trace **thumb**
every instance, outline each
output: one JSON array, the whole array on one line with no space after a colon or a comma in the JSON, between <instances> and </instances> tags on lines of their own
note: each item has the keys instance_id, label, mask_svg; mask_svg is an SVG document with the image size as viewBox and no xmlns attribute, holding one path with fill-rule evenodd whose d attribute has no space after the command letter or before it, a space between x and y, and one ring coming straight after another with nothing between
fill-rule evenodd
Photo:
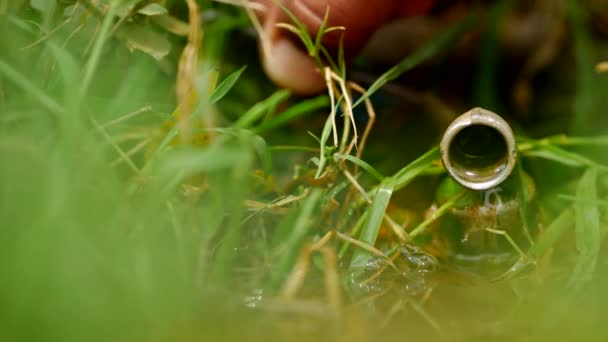
<instances>
[{"instance_id":1,"label":"thumb","mask_svg":"<svg viewBox=\"0 0 608 342\"><path fill-rule=\"evenodd\" d=\"M311 36L315 37L320 29L327 9L329 13L326 27L340 26L344 27L345 31L333 31L323 36L323 45L332 54L336 54L340 45L340 36L344 35L343 42L344 53L347 58L351 57L359 51L376 28L392 16L399 0L376 0L373 6L369 6L369 0L284 0L283 4L307 29ZM264 37L261 42L263 66L269 78L279 85L290 89L294 92L302 95L311 94L321 91L324 87L324 79L314 62L302 47L291 32L277 27L276 23L286 23L293 24L286 14L270 0L257 0L268 8L262 16Z\"/></svg>"},{"instance_id":2,"label":"thumb","mask_svg":"<svg viewBox=\"0 0 608 342\"><path fill-rule=\"evenodd\" d=\"M369 38L377 28L396 15L414 15L426 10L433 0L409 0L405 3L401 0L375 0L372 6L368 0L283 0L284 6L305 26L312 37L316 36L321 28L326 12L329 11L326 27L342 26L344 30L329 32L323 36L323 46L328 49L329 53L335 55L341 46L347 59L352 58L362 49ZM267 10L262 15L265 37L262 42L263 66L269 77L278 84L300 94L311 94L321 91L324 87L324 79L313 61L298 43L292 33L277 27L276 23L288 23L293 24L287 15L271 0L256 0L266 6Z\"/></svg>"}]
</instances>

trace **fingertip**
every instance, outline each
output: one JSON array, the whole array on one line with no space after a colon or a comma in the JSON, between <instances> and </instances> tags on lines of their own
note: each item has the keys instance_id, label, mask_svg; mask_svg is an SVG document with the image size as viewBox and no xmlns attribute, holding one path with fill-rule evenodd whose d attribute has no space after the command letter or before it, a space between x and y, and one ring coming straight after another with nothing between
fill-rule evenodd
<instances>
[{"instance_id":1,"label":"fingertip","mask_svg":"<svg viewBox=\"0 0 608 342\"><path fill-rule=\"evenodd\" d=\"M300 49L290 40L286 38L279 38L262 50L263 67L269 78L277 84L290 90L299 95L309 95L321 92L325 88L325 83L321 73L311 58L305 52Z\"/></svg>"}]
</instances>

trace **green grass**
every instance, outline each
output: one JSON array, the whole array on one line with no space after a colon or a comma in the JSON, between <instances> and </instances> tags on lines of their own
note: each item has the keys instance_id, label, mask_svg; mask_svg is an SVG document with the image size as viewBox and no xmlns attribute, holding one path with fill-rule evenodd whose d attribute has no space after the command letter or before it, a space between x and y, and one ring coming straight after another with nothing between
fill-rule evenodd
<instances>
[{"instance_id":1,"label":"green grass","mask_svg":"<svg viewBox=\"0 0 608 342\"><path fill-rule=\"evenodd\" d=\"M176 117L175 72L185 40L157 22L188 21L184 3L166 1L167 14L159 7L138 12L148 1L102 2L107 8L86 0L75 3L44 1L46 10L31 10L29 2L0 0L0 25L7 34L0 35L0 320L4 323L1 340L63 341L70 340L127 340L274 339L291 335L303 338L361 340L382 337L470 339L489 327L477 322L487 305L476 301L486 298L506 329L498 334L506 338L532 335L558 336L570 327L582 336L601 337L608 296L600 292L608 276L602 266L605 262L606 161L592 152L608 146L608 135L566 137L567 129L547 138L519 137L519 186L526 171L536 182L536 198L518 213L526 224L512 228L513 242L524 257L507 248L514 256L507 265L492 266L503 276L488 285L488 278L460 270L450 262L449 210L458 203L459 193L427 212L400 204L416 202L432 208L429 198L445 175L437 147L430 145L416 157L391 170L375 160L400 160L400 149L410 146L420 137L371 135L370 146L383 140L400 142L386 151L348 149L356 131L365 127L348 113L383 92L381 87L432 58L440 58L478 23L478 11L449 28L384 73L357 99L340 87L349 74L341 54L335 62L318 39L307 34L297 22L287 28L301 36L306 49L319 64L326 62L339 80L332 80L336 93L301 99L268 84L251 56L239 56L236 44L254 44L247 34L246 14L241 9L201 0L203 14L217 17L206 22L201 64L196 76L198 101L185 123L192 128L195 143L184 143ZM573 123L599 119L585 102L602 103L584 75L591 50L581 9L571 6L577 62ZM130 52L127 22L170 42L166 56L159 61L154 38ZM494 51L489 51L479 71L479 86L493 85ZM489 102L499 89L475 90L476 96ZM392 118L381 107L377 127L390 126ZM578 320L570 320L560 308L575 303ZM204 126L205 118L217 114L217 127ZM302 285L291 296L286 289L300 280ZM448 328L453 320L462 326L457 332ZM509 9L497 7L494 16L504 15ZM565 321L562 328L552 331L548 328ZM218 73L220 82L206 82ZM403 220L399 210L412 214Z\"/></svg>"}]
</instances>

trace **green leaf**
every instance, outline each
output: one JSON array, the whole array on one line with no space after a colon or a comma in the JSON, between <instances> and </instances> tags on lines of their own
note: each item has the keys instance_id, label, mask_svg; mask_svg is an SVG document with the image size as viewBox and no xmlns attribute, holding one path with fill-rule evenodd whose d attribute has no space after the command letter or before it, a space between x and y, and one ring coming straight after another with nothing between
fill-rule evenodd
<instances>
[{"instance_id":1,"label":"green leaf","mask_svg":"<svg viewBox=\"0 0 608 342\"><path fill-rule=\"evenodd\" d=\"M359 240L367 245L374 246L389 203L396 185L395 179L388 177L380 185L371 205L367 221L361 233ZM359 267L364 265L370 257L369 252L359 248L357 248L351 262L351 267Z\"/></svg>"},{"instance_id":2,"label":"green leaf","mask_svg":"<svg viewBox=\"0 0 608 342\"><path fill-rule=\"evenodd\" d=\"M214 103L218 101L226 95L229 91L236 83L239 78L246 68L247 66L245 65L225 78L215 89L209 98L209 102Z\"/></svg>"},{"instance_id":3,"label":"green leaf","mask_svg":"<svg viewBox=\"0 0 608 342\"><path fill-rule=\"evenodd\" d=\"M168 10L163 6L157 3L151 3L147 5L138 10L137 13L148 16L152 16L163 15L168 14Z\"/></svg>"}]
</instances>

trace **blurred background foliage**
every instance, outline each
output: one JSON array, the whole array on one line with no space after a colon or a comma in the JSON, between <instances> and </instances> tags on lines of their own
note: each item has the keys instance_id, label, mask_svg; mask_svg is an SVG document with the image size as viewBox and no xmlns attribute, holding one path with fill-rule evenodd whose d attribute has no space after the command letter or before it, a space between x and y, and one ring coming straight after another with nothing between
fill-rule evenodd
<instances>
[{"instance_id":1,"label":"blurred background foliage","mask_svg":"<svg viewBox=\"0 0 608 342\"><path fill-rule=\"evenodd\" d=\"M435 25L444 33L393 64L375 59L369 51L354 63L347 76L371 90L376 78L395 79L370 95L378 117L362 158L331 146L328 95L301 99L268 83L259 66L256 34L243 8L206 0L197 1L204 36L197 54L198 68L184 81L177 73L190 30L187 1L0 0L0 192L0 336L5 341L240 340L306 339L351 340L422 338L463 340L478 339L605 339L604 317L607 311L605 234L607 139L608 74L597 72L595 65L608 58L608 9L605 1L538 1L532 6L521 1L481 1L482 15L470 14L468 26ZM452 117L476 105L504 114L520 135L521 165L534 181L537 197L530 205L534 237L531 244L513 227L524 256L509 250L506 264L480 258L474 273L451 264L449 243L436 245L438 225L429 213L437 208L434 195L443 174L434 146ZM533 40L532 51L505 50L497 22L520 13L552 13L554 3L560 6L550 26L561 32L549 45ZM186 121L175 90L179 81L196 84L196 98ZM396 231L421 233L412 241L393 236L388 218L398 222ZM328 235L327 249L315 249L308 265L303 252ZM362 106L355 108L354 118L361 131L368 121ZM290 281L303 280L298 296L288 295ZM351 171L364 192L354 191L344 170ZM192 131L192 142L179 130L184 121ZM307 265L311 277L294 278ZM471 14L478 7L465 1ZM383 73L395 63L397 71ZM487 273L505 277L488 279Z\"/></svg>"}]
</instances>

